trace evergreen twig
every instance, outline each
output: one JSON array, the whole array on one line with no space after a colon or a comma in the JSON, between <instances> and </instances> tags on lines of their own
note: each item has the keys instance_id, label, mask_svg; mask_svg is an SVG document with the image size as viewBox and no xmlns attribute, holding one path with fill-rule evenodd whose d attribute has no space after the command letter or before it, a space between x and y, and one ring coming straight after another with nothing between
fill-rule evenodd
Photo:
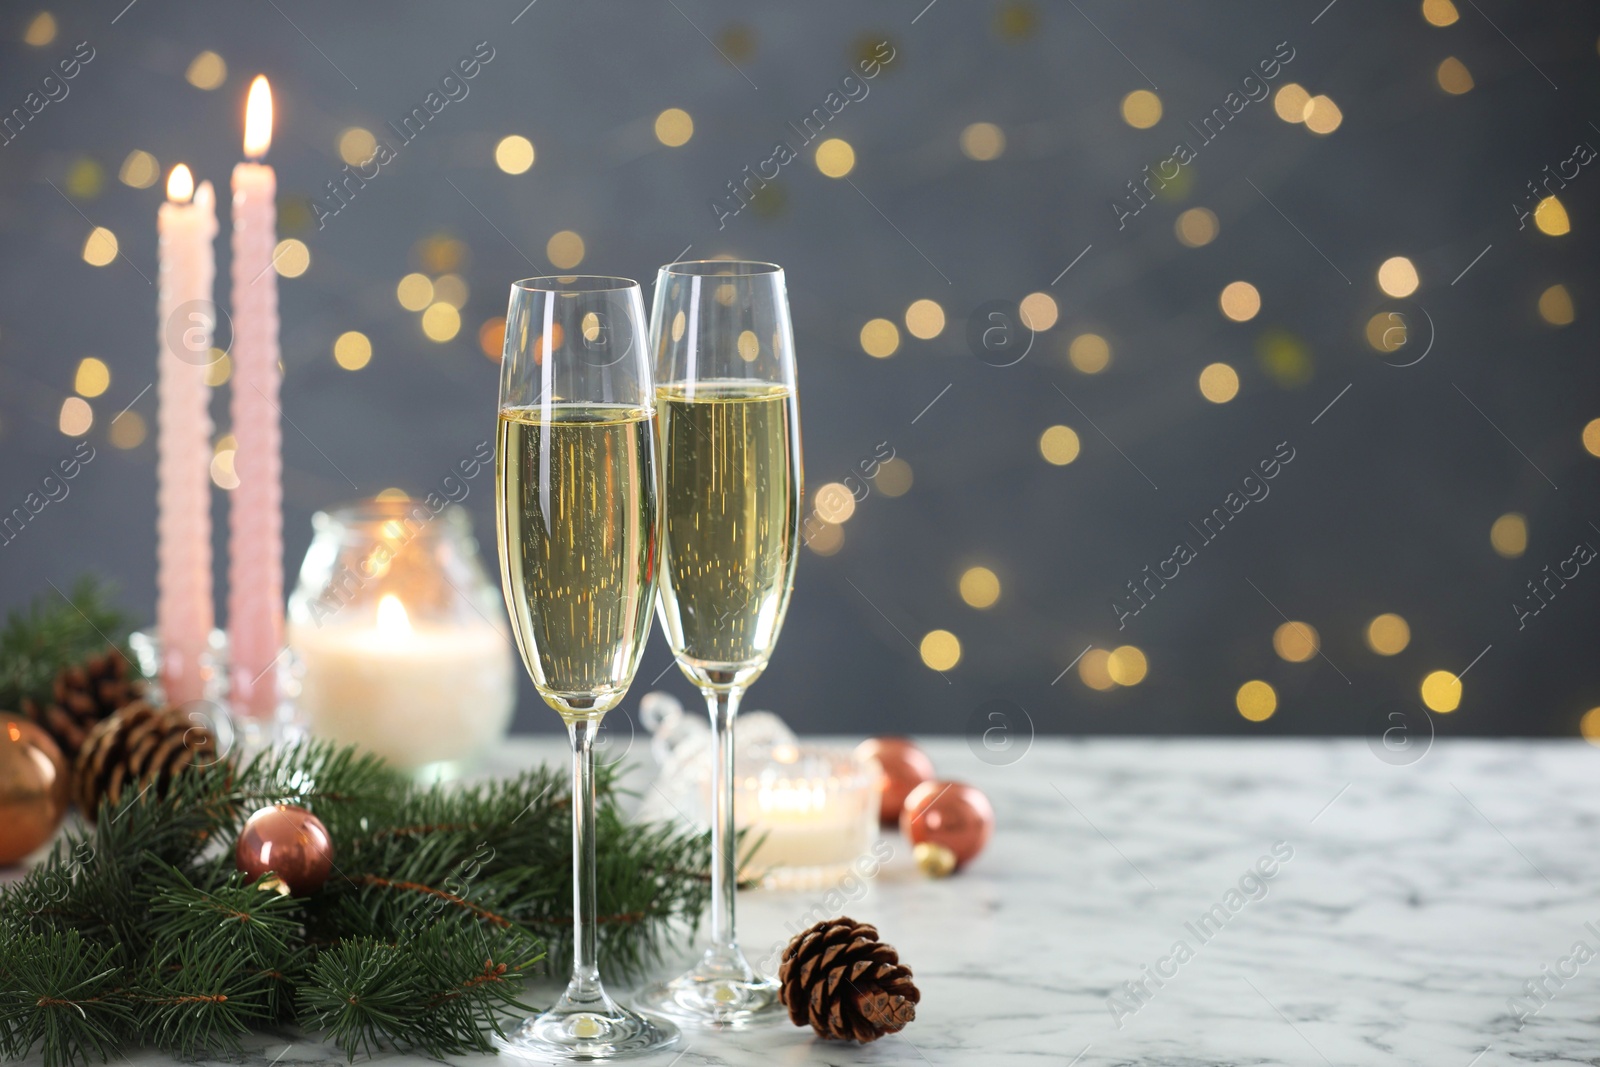
<instances>
[{"instance_id":1,"label":"evergreen twig","mask_svg":"<svg viewBox=\"0 0 1600 1067\"><path fill-rule=\"evenodd\" d=\"M76 1067L140 1044L194 1057L235 1048L249 1028L282 1022L324 1032L352 1057L388 1046L442 1055L487 1051L508 1013L532 1010L518 1001L522 980L537 967L558 973L568 965L571 932L570 799L564 772L543 767L507 780L459 787L419 787L373 758L321 742L262 755L246 764L199 765L174 778L166 795L129 795L102 807L93 826L68 828L50 855L18 882L0 891L0 1056L13 1059L38 1051L47 1067ZM671 827L624 822L615 774L598 776L599 941L608 972L626 978L659 957L671 938L693 931L709 895L707 838ZM290 899L246 883L234 869L233 845L247 816L274 801L301 804L324 821L335 844L334 871L319 893Z\"/></svg>"}]
</instances>

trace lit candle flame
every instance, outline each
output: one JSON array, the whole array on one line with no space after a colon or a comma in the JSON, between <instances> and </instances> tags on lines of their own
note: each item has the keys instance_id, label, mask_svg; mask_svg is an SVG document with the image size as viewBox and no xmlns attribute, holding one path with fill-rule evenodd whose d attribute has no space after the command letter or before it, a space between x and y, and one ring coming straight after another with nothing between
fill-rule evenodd
<instances>
[{"instance_id":1,"label":"lit candle flame","mask_svg":"<svg viewBox=\"0 0 1600 1067\"><path fill-rule=\"evenodd\" d=\"M176 203L185 203L191 200L194 194L194 183L192 173L186 164L179 163L172 169L167 186L167 198Z\"/></svg>"},{"instance_id":2,"label":"lit candle flame","mask_svg":"<svg viewBox=\"0 0 1600 1067\"><path fill-rule=\"evenodd\" d=\"M258 160L264 157L271 143L272 123L272 101L270 88L264 75L257 75L250 85L247 100L244 141L244 153L249 159Z\"/></svg>"},{"instance_id":3,"label":"lit candle flame","mask_svg":"<svg viewBox=\"0 0 1600 1067\"><path fill-rule=\"evenodd\" d=\"M412 629L406 610L398 597L392 594L386 594L381 597L377 612L377 630L380 635L386 638L404 637L412 633Z\"/></svg>"}]
</instances>

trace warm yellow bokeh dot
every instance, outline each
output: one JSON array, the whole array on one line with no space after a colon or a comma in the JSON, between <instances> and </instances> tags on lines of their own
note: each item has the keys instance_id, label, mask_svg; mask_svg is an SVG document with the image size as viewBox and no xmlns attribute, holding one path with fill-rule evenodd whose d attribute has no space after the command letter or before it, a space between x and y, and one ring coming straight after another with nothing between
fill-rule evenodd
<instances>
[{"instance_id":1,"label":"warm yellow bokeh dot","mask_svg":"<svg viewBox=\"0 0 1600 1067\"><path fill-rule=\"evenodd\" d=\"M205 380L207 385L213 388L217 388L227 383L231 376L232 367L231 356L214 347L211 352L211 361L205 368Z\"/></svg>"},{"instance_id":2,"label":"warm yellow bokeh dot","mask_svg":"<svg viewBox=\"0 0 1600 1067\"><path fill-rule=\"evenodd\" d=\"M812 531L806 541L807 546L815 553L822 556L830 556L835 554L841 549L844 542L844 533L842 528L836 525L823 523Z\"/></svg>"},{"instance_id":3,"label":"warm yellow bokeh dot","mask_svg":"<svg viewBox=\"0 0 1600 1067\"><path fill-rule=\"evenodd\" d=\"M859 338L862 349L869 355L875 358L886 358L893 355L898 349L900 342L899 330L892 321L882 318L875 318L867 322L860 330Z\"/></svg>"},{"instance_id":4,"label":"warm yellow bokeh dot","mask_svg":"<svg viewBox=\"0 0 1600 1067\"><path fill-rule=\"evenodd\" d=\"M1305 107L1303 114L1303 120L1308 129L1317 134L1322 135L1328 134L1336 130L1342 122L1342 112L1332 99L1324 95L1318 95L1310 98Z\"/></svg>"},{"instance_id":5,"label":"warm yellow bokeh dot","mask_svg":"<svg viewBox=\"0 0 1600 1067\"><path fill-rule=\"evenodd\" d=\"M1408 330L1405 318L1398 312L1387 311L1377 313L1370 318L1365 329L1366 338L1370 346L1380 352L1388 353L1393 352L1404 346L1408 339Z\"/></svg>"},{"instance_id":6,"label":"warm yellow bokeh dot","mask_svg":"<svg viewBox=\"0 0 1600 1067\"><path fill-rule=\"evenodd\" d=\"M58 418L58 427L60 432L69 436L81 436L87 433L93 422L93 411L87 401L79 396L66 397L61 406Z\"/></svg>"},{"instance_id":7,"label":"warm yellow bokeh dot","mask_svg":"<svg viewBox=\"0 0 1600 1067\"><path fill-rule=\"evenodd\" d=\"M974 608L985 609L997 602L1001 593L1001 586L998 578L993 571L986 567L978 566L967 569L961 576L959 583L959 593L964 602Z\"/></svg>"},{"instance_id":8,"label":"warm yellow bokeh dot","mask_svg":"<svg viewBox=\"0 0 1600 1067\"><path fill-rule=\"evenodd\" d=\"M364 367L370 362L372 351L370 340L366 335L358 331L347 331L337 338L333 347L333 355L339 366L350 371L355 371Z\"/></svg>"},{"instance_id":9,"label":"warm yellow bokeh dot","mask_svg":"<svg viewBox=\"0 0 1600 1067\"><path fill-rule=\"evenodd\" d=\"M694 127L692 118L688 112L679 108L669 108L662 111L657 117L654 124L655 136L660 143L669 147L678 147L687 143L693 137Z\"/></svg>"},{"instance_id":10,"label":"warm yellow bokeh dot","mask_svg":"<svg viewBox=\"0 0 1600 1067\"><path fill-rule=\"evenodd\" d=\"M1204 398L1213 403L1220 404L1230 401L1238 394L1240 382L1237 373L1228 363L1216 362L1205 367L1199 375L1198 384L1199 390Z\"/></svg>"},{"instance_id":11,"label":"warm yellow bokeh dot","mask_svg":"<svg viewBox=\"0 0 1600 1067\"><path fill-rule=\"evenodd\" d=\"M1553 325L1568 325L1574 321L1575 312L1570 293L1564 285L1557 284L1546 289L1541 295L1538 302L1539 314L1545 321Z\"/></svg>"},{"instance_id":12,"label":"warm yellow bokeh dot","mask_svg":"<svg viewBox=\"0 0 1600 1067\"><path fill-rule=\"evenodd\" d=\"M760 342L754 331L746 329L739 334L736 343L736 349L741 359L747 362L754 362L760 355Z\"/></svg>"},{"instance_id":13,"label":"warm yellow bokeh dot","mask_svg":"<svg viewBox=\"0 0 1600 1067\"><path fill-rule=\"evenodd\" d=\"M143 150L135 149L126 156L119 170L119 180L130 187L140 189L149 188L158 180L160 172L159 162L152 154Z\"/></svg>"},{"instance_id":14,"label":"warm yellow bokeh dot","mask_svg":"<svg viewBox=\"0 0 1600 1067\"><path fill-rule=\"evenodd\" d=\"M825 522L836 525L841 525L852 517L856 508L856 500L850 489L840 482L825 483L817 490L815 498L815 509L817 516Z\"/></svg>"},{"instance_id":15,"label":"warm yellow bokeh dot","mask_svg":"<svg viewBox=\"0 0 1600 1067\"><path fill-rule=\"evenodd\" d=\"M875 487L888 497L900 497L910 490L914 481L914 473L910 464L901 458L895 457L881 464L874 480Z\"/></svg>"},{"instance_id":16,"label":"warm yellow bokeh dot","mask_svg":"<svg viewBox=\"0 0 1600 1067\"><path fill-rule=\"evenodd\" d=\"M1089 688L1101 691L1111 690L1116 684L1109 671L1109 663L1111 654L1108 650L1095 648L1084 653L1078 660L1078 671L1080 679Z\"/></svg>"},{"instance_id":17,"label":"warm yellow bokeh dot","mask_svg":"<svg viewBox=\"0 0 1600 1067\"><path fill-rule=\"evenodd\" d=\"M945 328L946 320L943 308L933 299L918 299L908 306L904 318L907 330L912 336L925 340L937 337Z\"/></svg>"},{"instance_id":18,"label":"warm yellow bokeh dot","mask_svg":"<svg viewBox=\"0 0 1600 1067\"><path fill-rule=\"evenodd\" d=\"M1063 425L1054 425L1044 430L1039 439L1039 450L1044 459L1052 465L1063 466L1070 464L1078 457L1081 447L1079 435L1070 427Z\"/></svg>"},{"instance_id":19,"label":"warm yellow bokeh dot","mask_svg":"<svg viewBox=\"0 0 1600 1067\"><path fill-rule=\"evenodd\" d=\"M1593 456L1600 457L1600 417L1587 422L1582 431L1581 438L1584 449Z\"/></svg>"},{"instance_id":20,"label":"warm yellow bokeh dot","mask_svg":"<svg viewBox=\"0 0 1600 1067\"><path fill-rule=\"evenodd\" d=\"M1202 247L1216 238L1220 228L1217 216L1207 208L1197 207L1185 210L1175 220L1174 231L1180 243L1190 248Z\"/></svg>"},{"instance_id":21,"label":"warm yellow bokeh dot","mask_svg":"<svg viewBox=\"0 0 1600 1067\"><path fill-rule=\"evenodd\" d=\"M1035 292L1024 297L1019 306L1019 315L1022 325L1035 332L1049 330L1058 321L1059 310L1055 300L1049 294L1042 292Z\"/></svg>"},{"instance_id":22,"label":"warm yellow bokeh dot","mask_svg":"<svg viewBox=\"0 0 1600 1067\"><path fill-rule=\"evenodd\" d=\"M1002 129L993 123L985 122L976 122L965 127L960 134L959 142L962 153L972 160L979 161L991 161L998 158L1004 152L1006 145L1006 138Z\"/></svg>"},{"instance_id":23,"label":"warm yellow bokeh dot","mask_svg":"<svg viewBox=\"0 0 1600 1067\"><path fill-rule=\"evenodd\" d=\"M206 50L196 55L187 68L185 76L187 81L197 88L208 91L218 89L227 79L227 66L222 57L214 51Z\"/></svg>"},{"instance_id":24,"label":"warm yellow bokeh dot","mask_svg":"<svg viewBox=\"0 0 1600 1067\"><path fill-rule=\"evenodd\" d=\"M272 264L277 274L286 278L294 278L303 275L309 267L311 260L309 250L303 242L293 237L278 242L273 255Z\"/></svg>"},{"instance_id":25,"label":"warm yellow bokeh dot","mask_svg":"<svg viewBox=\"0 0 1600 1067\"><path fill-rule=\"evenodd\" d=\"M1233 321L1242 322L1250 320L1258 314L1261 306L1260 292L1250 283L1242 280L1229 283L1219 294L1219 305L1224 315Z\"/></svg>"},{"instance_id":26,"label":"warm yellow bokeh dot","mask_svg":"<svg viewBox=\"0 0 1600 1067\"><path fill-rule=\"evenodd\" d=\"M1452 95L1461 95L1474 88L1475 82L1468 68L1456 57L1451 56L1440 62L1436 72L1436 79L1441 89Z\"/></svg>"},{"instance_id":27,"label":"warm yellow bokeh dot","mask_svg":"<svg viewBox=\"0 0 1600 1067\"><path fill-rule=\"evenodd\" d=\"M1068 357L1075 369L1087 374L1095 374L1105 369L1111 359L1111 350L1109 344L1104 337L1091 333L1085 333L1074 338L1069 345Z\"/></svg>"},{"instance_id":28,"label":"warm yellow bokeh dot","mask_svg":"<svg viewBox=\"0 0 1600 1067\"><path fill-rule=\"evenodd\" d=\"M105 181L105 171L97 160L87 157L80 157L72 162L66 171L64 183L66 192L70 197L81 200L92 199L100 195Z\"/></svg>"},{"instance_id":29,"label":"warm yellow bokeh dot","mask_svg":"<svg viewBox=\"0 0 1600 1067\"><path fill-rule=\"evenodd\" d=\"M397 300L405 310L420 311L428 307L433 301L433 283L426 275L419 273L411 273L404 276L399 282L396 289Z\"/></svg>"},{"instance_id":30,"label":"warm yellow bokeh dot","mask_svg":"<svg viewBox=\"0 0 1600 1067\"><path fill-rule=\"evenodd\" d=\"M1274 109L1279 118L1287 122L1298 123L1304 121L1306 107L1311 98L1308 92L1297 83L1287 83L1280 87L1274 98Z\"/></svg>"},{"instance_id":31,"label":"warm yellow bokeh dot","mask_svg":"<svg viewBox=\"0 0 1600 1067\"><path fill-rule=\"evenodd\" d=\"M1145 677L1148 671L1148 662L1144 653L1135 646L1125 645L1112 650L1108 657L1106 666L1108 674L1112 681L1121 686L1133 686L1139 684Z\"/></svg>"},{"instance_id":32,"label":"warm yellow bokeh dot","mask_svg":"<svg viewBox=\"0 0 1600 1067\"><path fill-rule=\"evenodd\" d=\"M1592 744L1600 745L1600 707L1590 708L1581 718L1579 725L1580 735Z\"/></svg>"},{"instance_id":33,"label":"warm yellow bokeh dot","mask_svg":"<svg viewBox=\"0 0 1600 1067\"><path fill-rule=\"evenodd\" d=\"M124 450L128 450L138 447L147 438L147 425L140 413L129 410L124 412L113 418L109 430L108 437L113 447Z\"/></svg>"},{"instance_id":34,"label":"warm yellow bokeh dot","mask_svg":"<svg viewBox=\"0 0 1600 1067\"><path fill-rule=\"evenodd\" d=\"M1320 638L1316 630L1310 624L1298 621L1286 621L1275 629L1272 640L1274 651L1285 661L1297 663L1310 660L1317 652L1320 646Z\"/></svg>"},{"instance_id":35,"label":"warm yellow bokeh dot","mask_svg":"<svg viewBox=\"0 0 1600 1067\"><path fill-rule=\"evenodd\" d=\"M515 175L523 174L534 165L536 158L536 151L532 141L521 135L507 135L497 143L494 154L496 165L504 173Z\"/></svg>"},{"instance_id":36,"label":"warm yellow bokeh dot","mask_svg":"<svg viewBox=\"0 0 1600 1067\"><path fill-rule=\"evenodd\" d=\"M1506 559L1519 558L1526 552L1528 536L1526 519L1524 515L1514 512L1505 514L1496 519L1490 529L1490 541L1495 552Z\"/></svg>"},{"instance_id":37,"label":"warm yellow bokeh dot","mask_svg":"<svg viewBox=\"0 0 1600 1067\"><path fill-rule=\"evenodd\" d=\"M1427 22L1437 27L1444 27L1455 23L1459 18L1459 14L1452 0L1423 0L1421 7L1423 16Z\"/></svg>"},{"instance_id":38,"label":"warm yellow bokeh dot","mask_svg":"<svg viewBox=\"0 0 1600 1067\"><path fill-rule=\"evenodd\" d=\"M98 226L93 228L85 241L82 252L82 259L90 265L98 267L109 265L117 258L119 246L115 234L107 228Z\"/></svg>"},{"instance_id":39,"label":"warm yellow bokeh dot","mask_svg":"<svg viewBox=\"0 0 1600 1067\"><path fill-rule=\"evenodd\" d=\"M1414 264L1407 257L1395 256L1384 261L1380 266L1377 273L1377 282L1381 290L1391 297L1403 298L1413 294L1421 283Z\"/></svg>"},{"instance_id":40,"label":"warm yellow bokeh dot","mask_svg":"<svg viewBox=\"0 0 1600 1067\"><path fill-rule=\"evenodd\" d=\"M1277 694L1271 685L1261 680L1250 680L1240 686L1236 693L1235 702L1240 715L1252 722L1261 722L1270 718L1277 710Z\"/></svg>"},{"instance_id":41,"label":"warm yellow bokeh dot","mask_svg":"<svg viewBox=\"0 0 1600 1067\"><path fill-rule=\"evenodd\" d=\"M54 41L58 32L58 24L53 14L48 11L40 11L30 22L24 33L23 39L26 44L36 47L41 47Z\"/></svg>"},{"instance_id":42,"label":"warm yellow bokeh dot","mask_svg":"<svg viewBox=\"0 0 1600 1067\"><path fill-rule=\"evenodd\" d=\"M1428 674L1421 683L1420 688L1421 697L1427 708L1435 712L1446 713L1456 710L1460 703L1463 689L1462 684L1458 677L1449 671L1437 670Z\"/></svg>"},{"instance_id":43,"label":"warm yellow bokeh dot","mask_svg":"<svg viewBox=\"0 0 1600 1067\"><path fill-rule=\"evenodd\" d=\"M93 357L87 357L81 360L75 374L74 389L82 397L93 398L102 395L110 385L110 375L108 366L100 359Z\"/></svg>"},{"instance_id":44,"label":"warm yellow bokeh dot","mask_svg":"<svg viewBox=\"0 0 1600 1067\"><path fill-rule=\"evenodd\" d=\"M1409 644L1411 635L1408 623L1402 616L1394 613L1385 613L1372 618L1366 629L1366 641L1370 649L1380 655L1391 656L1403 651Z\"/></svg>"},{"instance_id":45,"label":"warm yellow bokeh dot","mask_svg":"<svg viewBox=\"0 0 1600 1067\"><path fill-rule=\"evenodd\" d=\"M929 667L937 671L948 670L957 664L961 656L961 646L957 636L945 630L933 630L923 637L919 650L924 663Z\"/></svg>"},{"instance_id":46,"label":"warm yellow bokeh dot","mask_svg":"<svg viewBox=\"0 0 1600 1067\"><path fill-rule=\"evenodd\" d=\"M580 234L570 230L563 230L556 233L548 240L546 248L547 257L554 266L561 269L570 269L580 265L585 255L585 244Z\"/></svg>"},{"instance_id":47,"label":"warm yellow bokeh dot","mask_svg":"<svg viewBox=\"0 0 1600 1067\"><path fill-rule=\"evenodd\" d=\"M1131 92L1124 97L1121 103L1121 116L1127 124L1137 129L1147 129L1159 122L1163 112L1161 100L1154 92L1142 89Z\"/></svg>"},{"instance_id":48,"label":"warm yellow bokeh dot","mask_svg":"<svg viewBox=\"0 0 1600 1067\"><path fill-rule=\"evenodd\" d=\"M216 486L226 491L236 490L240 483L234 464L237 449L231 448L217 450L211 459L210 470L211 479Z\"/></svg>"},{"instance_id":49,"label":"warm yellow bokeh dot","mask_svg":"<svg viewBox=\"0 0 1600 1067\"><path fill-rule=\"evenodd\" d=\"M1567 234L1570 230L1570 220L1567 212L1560 199L1553 195L1542 198L1534 210L1534 221L1537 228L1546 235L1559 236Z\"/></svg>"},{"instance_id":50,"label":"warm yellow bokeh dot","mask_svg":"<svg viewBox=\"0 0 1600 1067\"><path fill-rule=\"evenodd\" d=\"M837 138L832 138L822 142L818 147L814 156L815 165L823 175L833 178L842 178L853 170L855 163L855 153L853 148L847 141Z\"/></svg>"},{"instance_id":51,"label":"warm yellow bokeh dot","mask_svg":"<svg viewBox=\"0 0 1600 1067\"><path fill-rule=\"evenodd\" d=\"M426 336L431 340L442 343L452 340L459 331L461 322L458 310L449 304L438 302L430 306L421 316L421 326Z\"/></svg>"},{"instance_id":52,"label":"warm yellow bokeh dot","mask_svg":"<svg viewBox=\"0 0 1600 1067\"><path fill-rule=\"evenodd\" d=\"M447 303L459 310L465 306L469 293L469 289L464 279L454 273L442 275L433 280L433 301Z\"/></svg>"},{"instance_id":53,"label":"warm yellow bokeh dot","mask_svg":"<svg viewBox=\"0 0 1600 1067\"><path fill-rule=\"evenodd\" d=\"M375 136L368 130L362 127L348 127L341 133L338 143L338 152L341 159L350 166L358 166L370 160L376 151L377 145Z\"/></svg>"}]
</instances>

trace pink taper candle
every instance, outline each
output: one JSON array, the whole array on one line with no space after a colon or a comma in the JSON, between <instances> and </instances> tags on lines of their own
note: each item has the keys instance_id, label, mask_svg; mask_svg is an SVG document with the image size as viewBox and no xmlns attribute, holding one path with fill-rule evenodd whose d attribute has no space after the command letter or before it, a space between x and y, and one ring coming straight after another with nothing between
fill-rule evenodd
<instances>
[{"instance_id":1,"label":"pink taper candle","mask_svg":"<svg viewBox=\"0 0 1600 1067\"><path fill-rule=\"evenodd\" d=\"M207 181L196 190L189 169L181 163L173 169L167 187L168 201L159 207L159 380L157 628L162 648L161 677L168 701L178 705L204 696L201 663L213 625L212 581L209 386L206 379L215 322L213 287L215 268L213 243L218 231L212 185Z\"/></svg>"},{"instance_id":2,"label":"pink taper candle","mask_svg":"<svg viewBox=\"0 0 1600 1067\"><path fill-rule=\"evenodd\" d=\"M264 77L258 76L249 88L243 149L252 162L239 163L233 171L232 308L234 329L232 403L233 433L236 440L235 469L239 482L231 499L228 619L232 701L235 714L259 722L272 718L277 704L276 665L283 643L283 599L280 381L276 274L271 264L275 245L275 173L260 161L270 144L272 117L271 93Z\"/></svg>"}]
</instances>

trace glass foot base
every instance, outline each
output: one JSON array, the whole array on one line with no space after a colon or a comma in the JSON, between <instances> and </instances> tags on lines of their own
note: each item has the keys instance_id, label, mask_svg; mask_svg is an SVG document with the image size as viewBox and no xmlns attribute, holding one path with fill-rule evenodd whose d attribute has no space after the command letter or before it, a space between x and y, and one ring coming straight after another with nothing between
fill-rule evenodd
<instances>
[{"instance_id":1,"label":"glass foot base","mask_svg":"<svg viewBox=\"0 0 1600 1067\"><path fill-rule=\"evenodd\" d=\"M738 1029L784 1018L784 1013L778 999L779 986L777 982L754 971L741 955L729 960L709 955L694 969L667 982L652 986L638 994L637 1001L655 1012L685 1024L716 1029Z\"/></svg>"},{"instance_id":2,"label":"glass foot base","mask_svg":"<svg viewBox=\"0 0 1600 1067\"><path fill-rule=\"evenodd\" d=\"M560 1004L539 1016L526 1020L496 1045L500 1054L536 1062L553 1063L607 1060L670 1048L678 1042L680 1032L672 1023L623 1009L607 998L608 1003L594 1006L597 1010L587 1010Z\"/></svg>"}]
</instances>

